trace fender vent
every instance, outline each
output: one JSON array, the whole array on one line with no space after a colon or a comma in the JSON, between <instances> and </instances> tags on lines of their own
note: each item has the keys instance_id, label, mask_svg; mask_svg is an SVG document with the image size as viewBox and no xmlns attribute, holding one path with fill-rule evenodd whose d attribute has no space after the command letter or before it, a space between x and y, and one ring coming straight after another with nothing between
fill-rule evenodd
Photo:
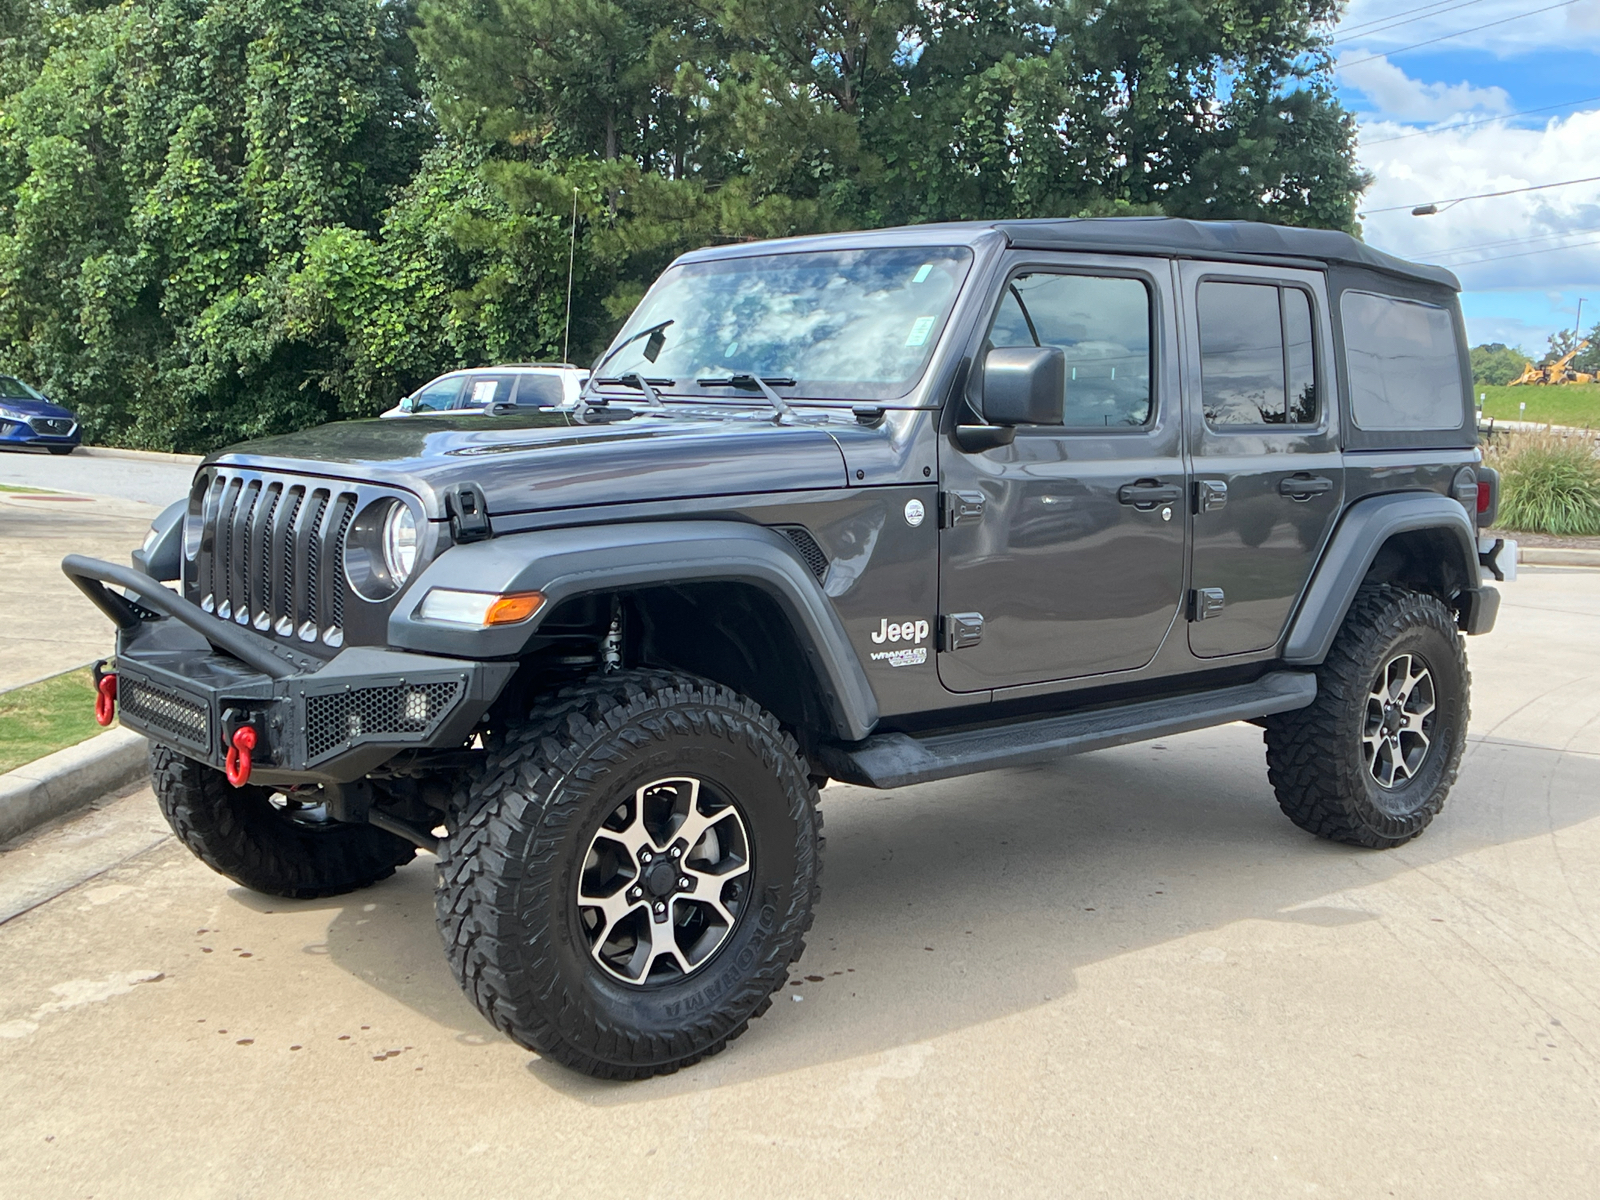
<instances>
[{"instance_id":1,"label":"fender vent","mask_svg":"<svg viewBox=\"0 0 1600 1200\"><path fill-rule=\"evenodd\" d=\"M791 541L814 576L821 582L826 573L829 565L828 558L810 532L805 527L796 525L773 527Z\"/></svg>"}]
</instances>

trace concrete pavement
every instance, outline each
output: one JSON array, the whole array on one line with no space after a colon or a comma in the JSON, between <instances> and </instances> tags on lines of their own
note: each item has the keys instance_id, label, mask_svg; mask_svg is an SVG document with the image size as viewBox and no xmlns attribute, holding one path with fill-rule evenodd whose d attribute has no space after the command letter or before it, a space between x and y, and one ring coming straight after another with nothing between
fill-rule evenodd
<instances>
[{"instance_id":1,"label":"concrete pavement","mask_svg":"<svg viewBox=\"0 0 1600 1200\"><path fill-rule=\"evenodd\" d=\"M61 457L26 451L0 450L0 484L71 492L127 500L162 508L186 495L199 457L171 461L165 456L125 456L125 452L112 454L79 452Z\"/></svg>"},{"instance_id":2,"label":"concrete pavement","mask_svg":"<svg viewBox=\"0 0 1600 1200\"><path fill-rule=\"evenodd\" d=\"M291 902L253 896L209 872L164 834L145 790L0 855L0 928L0 1151L8 1196L960 1196L1084 1194L1119 1196L1592 1196L1600 1150L1600 572L1531 567L1505 594L1497 633L1468 642L1475 682L1472 743L1453 799L1422 840L1385 854L1332 846L1300 833L1277 812L1264 776L1258 730L1241 724L1050 764L881 794L835 785L824 792L828 842L823 898L808 950L773 1009L723 1054L674 1076L639 1084L600 1084L545 1063L494 1034L455 989L434 932L426 856L385 883L335 901Z\"/></svg>"},{"instance_id":3,"label":"concrete pavement","mask_svg":"<svg viewBox=\"0 0 1600 1200\"><path fill-rule=\"evenodd\" d=\"M59 570L60 558L74 551L124 564L140 544L160 507L135 501L98 496L0 492L0 692L109 656L113 649L113 626ZM0 464L19 455L0 455Z\"/></svg>"}]
</instances>

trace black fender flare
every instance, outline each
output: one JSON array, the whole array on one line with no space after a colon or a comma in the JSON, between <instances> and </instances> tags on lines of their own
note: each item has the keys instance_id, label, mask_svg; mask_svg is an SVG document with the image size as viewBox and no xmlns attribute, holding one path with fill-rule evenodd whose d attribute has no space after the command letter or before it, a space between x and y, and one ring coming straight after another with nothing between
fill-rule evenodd
<instances>
[{"instance_id":1,"label":"black fender flare","mask_svg":"<svg viewBox=\"0 0 1600 1200\"><path fill-rule=\"evenodd\" d=\"M879 716L878 703L835 610L788 539L762 526L733 521L691 520L560 528L505 535L448 549L430 563L408 589L389 617L389 646L460 658L509 658L521 655L544 616L572 597L663 584L721 581L751 584L773 598L784 613L822 687L836 738L857 742L871 733ZM500 628L470 629L417 620L416 614L428 592L435 587L494 593L539 591L547 601L529 622Z\"/></svg>"},{"instance_id":2,"label":"black fender flare","mask_svg":"<svg viewBox=\"0 0 1600 1200\"><path fill-rule=\"evenodd\" d=\"M1296 665L1318 665L1324 660L1365 576L1385 543L1397 534L1427 529L1447 531L1452 546L1458 547L1461 571L1470 591L1480 576L1475 530L1463 505L1454 499L1432 492L1403 492L1366 497L1351 505L1339 522L1305 592L1284 644L1283 661Z\"/></svg>"}]
</instances>

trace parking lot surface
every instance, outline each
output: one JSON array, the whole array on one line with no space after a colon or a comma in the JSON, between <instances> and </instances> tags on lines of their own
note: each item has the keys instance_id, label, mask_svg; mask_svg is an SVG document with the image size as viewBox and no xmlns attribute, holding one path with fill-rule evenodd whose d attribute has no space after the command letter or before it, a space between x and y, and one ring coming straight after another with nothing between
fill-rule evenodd
<instances>
[{"instance_id":1,"label":"parking lot surface","mask_svg":"<svg viewBox=\"0 0 1600 1200\"><path fill-rule=\"evenodd\" d=\"M0 855L0 1154L8 1196L992 1196L1593 1196L1600 1150L1600 572L1538 567L1505 589L1498 631L1468 643L1475 681L1472 739L1451 803L1421 840L1384 854L1327 844L1300 832L1275 810L1256 728L1238 725L1018 770L882 793L834 785L823 792L828 838L823 899L807 952L771 1010L725 1052L677 1075L637 1084L601 1084L546 1063L493 1033L454 987L432 924L432 860L424 856L389 881L335 901L288 902L251 895L208 871L168 837L145 789Z\"/></svg>"},{"instance_id":2,"label":"parking lot surface","mask_svg":"<svg viewBox=\"0 0 1600 1200\"><path fill-rule=\"evenodd\" d=\"M185 496L199 460L172 462L153 457L146 458L93 455L82 451L63 457L25 451L0 451L0 484L80 493L132 501L153 506L158 510Z\"/></svg>"},{"instance_id":3,"label":"parking lot surface","mask_svg":"<svg viewBox=\"0 0 1600 1200\"><path fill-rule=\"evenodd\" d=\"M60 559L71 551L126 565L160 508L132 500L62 493L32 494L0 491L0 692L106 657L113 652L113 626L59 570ZM0 455L0 464L22 455Z\"/></svg>"}]
</instances>

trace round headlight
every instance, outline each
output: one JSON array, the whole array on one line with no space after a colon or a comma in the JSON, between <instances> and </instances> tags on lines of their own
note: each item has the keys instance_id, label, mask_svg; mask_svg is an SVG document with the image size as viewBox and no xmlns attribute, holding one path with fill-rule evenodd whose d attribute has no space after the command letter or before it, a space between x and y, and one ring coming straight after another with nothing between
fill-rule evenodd
<instances>
[{"instance_id":1,"label":"round headlight","mask_svg":"<svg viewBox=\"0 0 1600 1200\"><path fill-rule=\"evenodd\" d=\"M416 520L409 506L397 501L392 503L390 510L384 521L382 541L384 564L397 590L404 583L415 567L418 544L418 532Z\"/></svg>"}]
</instances>

